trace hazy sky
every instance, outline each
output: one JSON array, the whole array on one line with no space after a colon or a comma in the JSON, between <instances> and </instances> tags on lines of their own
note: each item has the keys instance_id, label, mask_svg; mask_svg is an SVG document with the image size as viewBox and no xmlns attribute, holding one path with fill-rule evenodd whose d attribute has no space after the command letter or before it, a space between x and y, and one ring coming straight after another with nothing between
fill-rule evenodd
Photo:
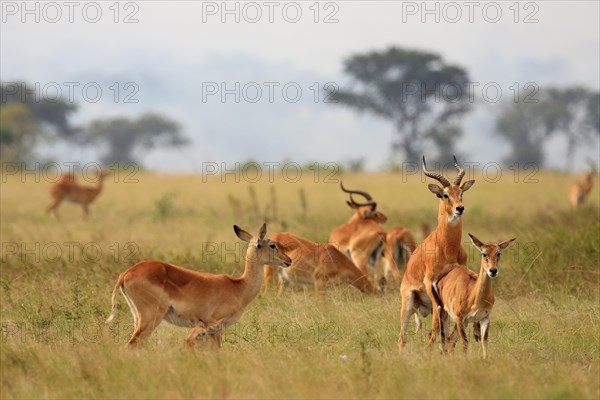
<instances>
[{"instance_id":1,"label":"hazy sky","mask_svg":"<svg viewBox=\"0 0 600 400\"><path fill-rule=\"evenodd\" d=\"M180 150L154 150L141 158L155 169L198 171L203 161L230 162L253 158L262 161L339 161L363 157L370 167L378 167L389 157L393 128L389 122L325 103L322 95L314 89L330 81L343 86L342 62L348 55L394 46L436 51L448 62L464 66L479 89L489 83L501 88L503 101L511 98L515 89L529 83L560 86L581 84L600 89L600 9L598 1L464 2L337 1L333 2L194 2L190 1L82 2L26 2L2 1L1 62L0 78L4 81L23 80L51 89L54 81L62 88L63 99L68 95L68 82L75 82L74 100L81 106L77 118L82 123L94 118L121 115L133 116L148 110L158 110L181 121L193 144ZM492 135L493 119L500 103L485 101L465 119L460 148L475 161L499 161L509 148ZM67 146L49 150L56 158L84 160L96 158L92 151L75 156ZM551 166L562 166L562 143L557 139L548 144ZM81 90L87 83L103 91L97 102ZM585 154L598 160L597 146ZM139 103L125 103L126 95ZM231 91L222 99L222 88Z\"/></svg>"}]
</instances>

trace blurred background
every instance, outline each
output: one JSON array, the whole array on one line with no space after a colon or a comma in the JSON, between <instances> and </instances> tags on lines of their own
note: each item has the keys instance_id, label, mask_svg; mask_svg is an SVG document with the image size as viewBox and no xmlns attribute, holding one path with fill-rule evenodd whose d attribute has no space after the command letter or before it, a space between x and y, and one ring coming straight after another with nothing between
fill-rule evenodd
<instances>
[{"instance_id":1,"label":"blurred background","mask_svg":"<svg viewBox=\"0 0 600 400\"><path fill-rule=\"evenodd\" d=\"M393 170L426 154L430 160L448 162L451 152L473 163L496 162L514 168L533 164L541 168L577 172L596 167L599 161L600 3L591 1L479 2L328 2L178 2L156 1L112 2L2 2L1 47L0 157L3 163L15 162L33 166L49 162L97 162L107 165L135 162L150 170L173 172L201 172L205 163L263 162L336 163L349 170Z\"/></svg>"}]
</instances>

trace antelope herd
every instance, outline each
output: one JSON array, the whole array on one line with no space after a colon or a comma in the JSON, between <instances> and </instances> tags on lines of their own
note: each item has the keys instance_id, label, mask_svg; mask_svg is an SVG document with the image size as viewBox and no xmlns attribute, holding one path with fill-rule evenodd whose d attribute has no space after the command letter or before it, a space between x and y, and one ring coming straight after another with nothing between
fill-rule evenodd
<instances>
[{"instance_id":1,"label":"antelope herd","mask_svg":"<svg viewBox=\"0 0 600 400\"><path fill-rule=\"evenodd\" d=\"M386 231L382 226L387 220L387 216L377 209L377 203L367 191L346 188L341 182L341 190L349 196L346 203L354 211L347 222L333 229L327 243L317 243L288 232L276 233L267 238L264 223L255 237L234 224L235 235L248 244L244 273L238 277L197 272L160 261L142 261L119 275L112 294L112 309L107 323L116 317L118 292L122 293L133 315L134 329L129 344L135 345L146 339L163 320L175 325L191 328L186 341L191 347L201 338L209 336L220 349L222 331L238 321L247 306L261 292L267 295L271 282L277 277L277 297L281 296L290 284L312 285L320 299L330 284L351 286L366 294L383 295L389 282L400 281L401 308L398 347L400 351L405 347L410 317L414 315L417 332L422 327L422 318L432 314L432 320L428 343L430 349L440 335L440 351L445 352L448 343L453 350L459 337L466 353L467 345L466 326L472 323L474 339L482 342L482 356L486 359L489 326L494 300L492 280L496 278L501 254L515 239L504 240L498 243L484 243L469 233L472 244L482 253L482 259L479 274L467 267L467 253L461 244L464 207L463 194L473 186L474 180L463 181L465 171L454 156L454 164L457 174L452 182L441 174L429 170L423 157L422 170L425 176L437 181L440 185L430 183L427 188L438 198L437 226L431 233L428 224L423 223L424 238L418 246L411 231L405 227L395 227ZM101 192L107 172L101 172L96 186L82 186L76 182L74 175L66 174L49 188L53 202L46 210L58 216L57 209L63 200L81 204L85 218L89 213L89 206ZM573 182L568 197L574 207L585 205L592 187L593 173L586 173L581 181ZM455 323L453 331L448 335L450 319ZM358 202L355 196L360 196L364 199Z\"/></svg>"}]
</instances>

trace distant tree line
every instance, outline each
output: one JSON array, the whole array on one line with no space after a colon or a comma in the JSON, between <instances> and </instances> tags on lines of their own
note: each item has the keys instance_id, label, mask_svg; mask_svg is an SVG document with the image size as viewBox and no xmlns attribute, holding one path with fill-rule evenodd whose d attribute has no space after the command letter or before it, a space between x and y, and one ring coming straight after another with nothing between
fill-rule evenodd
<instances>
[{"instance_id":1,"label":"distant tree line","mask_svg":"<svg viewBox=\"0 0 600 400\"><path fill-rule=\"evenodd\" d=\"M402 157L404 161L417 162L426 149L432 162L447 162L448 153L461 155L457 145L462 133L461 120L476 104L471 95L471 81L466 68L448 63L435 53L391 47L385 50L353 55L344 61L344 71L351 81L348 87L337 89L326 87L330 100L360 112L368 112L390 121L397 130L391 145L392 151ZM101 161L106 164L137 162L142 152L156 147L181 146L189 142L181 133L179 123L158 113L147 113L137 118L119 117L97 119L83 126L72 126L71 119L78 105L61 100L47 99L25 84L0 83L0 161L30 162L35 159L34 148L43 141L64 140L82 146L93 146L101 149ZM585 87L575 86L562 88L554 87L531 88L517 99L506 101L498 106L494 132L511 146L511 152L503 161L508 165L533 163L540 167L545 166L544 142L552 136L563 136L566 143L564 157L566 170L572 170L577 148L597 143L600 136L600 92Z\"/></svg>"},{"instance_id":2,"label":"distant tree line","mask_svg":"<svg viewBox=\"0 0 600 400\"><path fill-rule=\"evenodd\" d=\"M361 112L368 112L388 120L396 126L396 135L391 148L407 162L418 162L425 149L435 151L432 161L447 162L447 154L460 154L456 146L462 133L461 120L475 105L472 96L468 95L470 80L468 73L464 68L447 63L438 55L428 52L391 47L382 51L375 51L351 56L344 61L344 71L351 80L349 87L339 89L325 88L331 99L340 104ZM512 151L503 161L507 164L534 164L544 167L544 141L554 135L562 135L566 138L565 157L565 169L572 170L577 147L596 143L600 135L600 93L583 87L575 86L563 88L535 88L536 92L526 92L516 100L507 101L498 108L495 127L496 134L510 144Z\"/></svg>"},{"instance_id":3,"label":"distant tree line","mask_svg":"<svg viewBox=\"0 0 600 400\"><path fill-rule=\"evenodd\" d=\"M141 152L159 146L180 146L189 142L183 135L179 124L174 120L156 113L146 113L137 118L119 117L97 119L83 126L74 126L70 120L77 109L77 104L58 99L48 99L24 82L10 83L0 83L0 162L30 163L36 160L34 148L41 143L61 140L84 147L94 146L102 149L100 158L104 165L124 164L138 161Z\"/></svg>"}]
</instances>

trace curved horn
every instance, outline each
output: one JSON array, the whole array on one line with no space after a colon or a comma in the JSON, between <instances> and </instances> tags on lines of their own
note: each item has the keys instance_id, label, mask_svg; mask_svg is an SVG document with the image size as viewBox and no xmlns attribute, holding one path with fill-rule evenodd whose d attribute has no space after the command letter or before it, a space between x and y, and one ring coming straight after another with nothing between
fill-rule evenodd
<instances>
[{"instance_id":1,"label":"curved horn","mask_svg":"<svg viewBox=\"0 0 600 400\"><path fill-rule=\"evenodd\" d=\"M369 206L369 205L373 206L372 209L375 210L377 203L371 199L364 203L359 203L354 200L352 196L352 194L350 194L350 201L351 201L353 205L358 206Z\"/></svg>"},{"instance_id":2,"label":"curved horn","mask_svg":"<svg viewBox=\"0 0 600 400\"><path fill-rule=\"evenodd\" d=\"M458 174L454 181L454 185L458 185L462 182L461 181L465 174L465 170L459 165L455 155L453 155L455 168L457 169L458 173Z\"/></svg>"},{"instance_id":3,"label":"curved horn","mask_svg":"<svg viewBox=\"0 0 600 400\"><path fill-rule=\"evenodd\" d=\"M353 194L358 194L364 197L369 201L373 201L372 196L368 193L364 191L357 190L347 189L343 186L343 182L341 180L340 182L340 186L342 190L346 193Z\"/></svg>"},{"instance_id":4,"label":"curved horn","mask_svg":"<svg viewBox=\"0 0 600 400\"><path fill-rule=\"evenodd\" d=\"M440 174L428 171L427 169L424 154L423 156L423 163L422 167L423 171L426 176L434 179L441 183L444 186L442 187L446 187L450 186L450 182L444 177Z\"/></svg>"}]
</instances>

